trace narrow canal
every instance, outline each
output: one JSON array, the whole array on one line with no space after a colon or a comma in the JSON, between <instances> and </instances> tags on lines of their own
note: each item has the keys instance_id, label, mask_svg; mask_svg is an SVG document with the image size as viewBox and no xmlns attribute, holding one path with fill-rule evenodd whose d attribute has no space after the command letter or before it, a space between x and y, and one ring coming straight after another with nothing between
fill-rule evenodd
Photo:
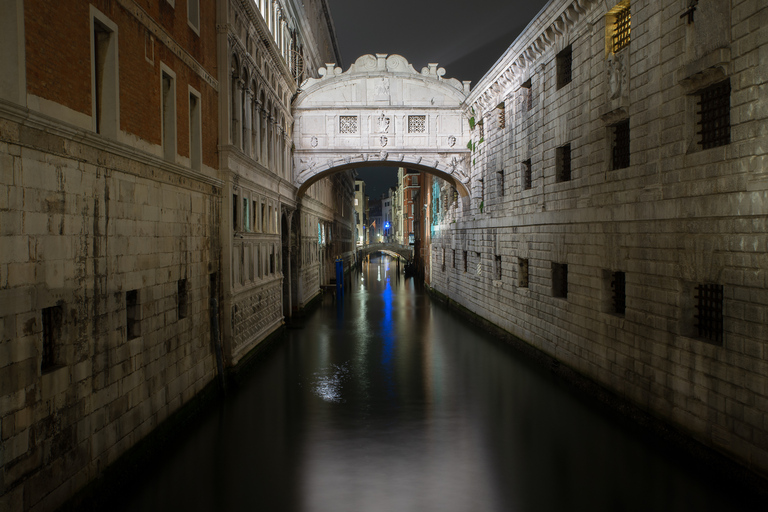
<instances>
[{"instance_id":1,"label":"narrow canal","mask_svg":"<svg viewBox=\"0 0 768 512\"><path fill-rule=\"evenodd\" d=\"M215 511L458 511L712 511L749 510L735 498L691 473L660 447L620 426L618 422L573 395L549 373L523 360L512 350L429 299L411 280L398 275L389 257L374 257L361 273L351 274L352 289L338 305L328 296L301 329L291 330L256 366L243 385L229 393L217 409L205 414L161 461L142 471L140 482L120 503L121 510L140 511L198 510Z\"/></svg>"}]
</instances>

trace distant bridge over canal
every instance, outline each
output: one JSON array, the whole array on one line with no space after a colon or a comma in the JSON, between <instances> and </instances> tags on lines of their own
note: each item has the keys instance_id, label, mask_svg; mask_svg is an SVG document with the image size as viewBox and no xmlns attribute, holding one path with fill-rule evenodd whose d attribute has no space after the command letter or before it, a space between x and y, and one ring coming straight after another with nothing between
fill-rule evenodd
<instances>
[{"instance_id":1,"label":"distant bridge over canal","mask_svg":"<svg viewBox=\"0 0 768 512\"><path fill-rule=\"evenodd\" d=\"M358 253L361 259L368 255L375 252L379 252L393 256L399 256L407 260L413 260L413 246L390 243L379 243L377 244L370 244L358 248Z\"/></svg>"}]
</instances>

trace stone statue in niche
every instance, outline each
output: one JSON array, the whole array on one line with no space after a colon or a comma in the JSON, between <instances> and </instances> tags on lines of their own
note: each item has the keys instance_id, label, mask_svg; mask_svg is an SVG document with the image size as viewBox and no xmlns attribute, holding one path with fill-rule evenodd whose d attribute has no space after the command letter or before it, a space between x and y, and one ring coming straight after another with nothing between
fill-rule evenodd
<instances>
[{"instance_id":1,"label":"stone statue in niche","mask_svg":"<svg viewBox=\"0 0 768 512\"><path fill-rule=\"evenodd\" d=\"M627 69L625 59L626 51L618 55L615 54L610 56L607 63L608 85L610 99L614 100L629 95L628 86Z\"/></svg>"},{"instance_id":2,"label":"stone statue in niche","mask_svg":"<svg viewBox=\"0 0 768 512\"><path fill-rule=\"evenodd\" d=\"M384 77L376 78L374 93L374 101L388 100L390 93L389 79Z\"/></svg>"},{"instance_id":3,"label":"stone statue in niche","mask_svg":"<svg viewBox=\"0 0 768 512\"><path fill-rule=\"evenodd\" d=\"M378 128L379 132L384 133L388 132L388 131L390 124L390 118L385 116L384 112L381 112L379 117L378 118Z\"/></svg>"}]
</instances>

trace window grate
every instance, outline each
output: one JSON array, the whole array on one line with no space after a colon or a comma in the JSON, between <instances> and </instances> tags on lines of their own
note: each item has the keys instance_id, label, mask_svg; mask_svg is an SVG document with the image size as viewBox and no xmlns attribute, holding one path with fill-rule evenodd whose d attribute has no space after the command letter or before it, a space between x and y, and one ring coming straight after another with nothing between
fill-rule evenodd
<instances>
[{"instance_id":1,"label":"window grate","mask_svg":"<svg viewBox=\"0 0 768 512\"><path fill-rule=\"evenodd\" d=\"M505 106L506 105L502 102L497 106L498 112L498 128L501 129L505 129L506 125Z\"/></svg>"},{"instance_id":2,"label":"window grate","mask_svg":"<svg viewBox=\"0 0 768 512\"><path fill-rule=\"evenodd\" d=\"M572 78L572 46L570 45L557 54L556 61L557 88L558 89L571 82Z\"/></svg>"},{"instance_id":3,"label":"window grate","mask_svg":"<svg viewBox=\"0 0 768 512\"><path fill-rule=\"evenodd\" d=\"M501 255L495 255L495 271L496 280L502 280L502 264Z\"/></svg>"},{"instance_id":4,"label":"window grate","mask_svg":"<svg viewBox=\"0 0 768 512\"><path fill-rule=\"evenodd\" d=\"M700 99L698 103L699 107L700 125L701 144L703 149L726 145L730 142L730 81L726 80L703 89L699 93Z\"/></svg>"},{"instance_id":5,"label":"window grate","mask_svg":"<svg viewBox=\"0 0 768 512\"><path fill-rule=\"evenodd\" d=\"M721 344L723 340L723 286L714 284L703 284L696 287L697 310L696 317L698 336L711 342Z\"/></svg>"},{"instance_id":6,"label":"window grate","mask_svg":"<svg viewBox=\"0 0 768 512\"><path fill-rule=\"evenodd\" d=\"M501 171L497 171L497 172L499 187L500 196L504 197L505 193L505 181L504 172L502 169Z\"/></svg>"},{"instance_id":7,"label":"window grate","mask_svg":"<svg viewBox=\"0 0 768 512\"><path fill-rule=\"evenodd\" d=\"M625 273L618 271L612 274L611 284L612 292L613 312L618 315L624 315L626 310Z\"/></svg>"},{"instance_id":8,"label":"window grate","mask_svg":"<svg viewBox=\"0 0 768 512\"><path fill-rule=\"evenodd\" d=\"M616 53L628 45L630 41L630 26L631 24L630 7L629 5L616 13L614 23L614 32L612 38L613 53Z\"/></svg>"},{"instance_id":9,"label":"window grate","mask_svg":"<svg viewBox=\"0 0 768 512\"><path fill-rule=\"evenodd\" d=\"M553 297L562 298L567 298L568 289L567 280L567 264L563 264L552 262L551 266L552 274L552 293Z\"/></svg>"},{"instance_id":10,"label":"window grate","mask_svg":"<svg viewBox=\"0 0 768 512\"><path fill-rule=\"evenodd\" d=\"M565 145L557 148L556 155L556 181L558 182L571 181L571 148L569 143Z\"/></svg>"},{"instance_id":11,"label":"window grate","mask_svg":"<svg viewBox=\"0 0 768 512\"><path fill-rule=\"evenodd\" d=\"M532 164L530 159L523 162L523 189L527 190L532 188Z\"/></svg>"},{"instance_id":12,"label":"window grate","mask_svg":"<svg viewBox=\"0 0 768 512\"><path fill-rule=\"evenodd\" d=\"M408 133L426 133L426 116L422 115L412 115L408 117Z\"/></svg>"},{"instance_id":13,"label":"window grate","mask_svg":"<svg viewBox=\"0 0 768 512\"><path fill-rule=\"evenodd\" d=\"M618 123L613 126L614 137L613 144L613 170L630 167L630 135L629 120L628 119Z\"/></svg>"},{"instance_id":14,"label":"window grate","mask_svg":"<svg viewBox=\"0 0 768 512\"><path fill-rule=\"evenodd\" d=\"M358 120L357 116L340 116L339 132L343 134L346 133L357 133L358 129Z\"/></svg>"}]
</instances>

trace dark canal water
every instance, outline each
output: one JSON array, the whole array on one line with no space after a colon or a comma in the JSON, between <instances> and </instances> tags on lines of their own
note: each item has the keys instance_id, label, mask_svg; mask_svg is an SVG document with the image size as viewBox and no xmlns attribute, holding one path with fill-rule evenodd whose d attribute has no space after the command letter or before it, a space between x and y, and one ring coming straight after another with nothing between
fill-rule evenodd
<instances>
[{"instance_id":1,"label":"dark canal water","mask_svg":"<svg viewBox=\"0 0 768 512\"><path fill-rule=\"evenodd\" d=\"M138 487L121 501L122 510L139 511L181 510L370 512L411 511L711 511L750 510L712 483L691 474L659 446L621 427L616 420L577 398L547 372L520 359L515 352L431 301L422 290L396 273L388 258L374 258L361 274L352 274L353 284L340 306L327 298L301 329L287 331L286 337L258 363L247 381L191 427L188 436L174 443L162 460L143 470Z\"/></svg>"}]
</instances>

